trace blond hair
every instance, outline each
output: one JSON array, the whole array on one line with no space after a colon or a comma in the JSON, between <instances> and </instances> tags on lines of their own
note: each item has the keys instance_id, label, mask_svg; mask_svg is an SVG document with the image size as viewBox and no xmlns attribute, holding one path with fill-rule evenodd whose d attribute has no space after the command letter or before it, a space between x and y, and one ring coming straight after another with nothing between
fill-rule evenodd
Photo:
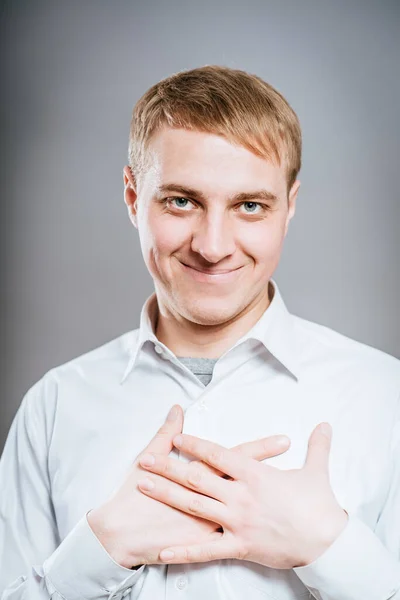
<instances>
[{"instance_id":1,"label":"blond hair","mask_svg":"<svg viewBox=\"0 0 400 600\"><path fill-rule=\"evenodd\" d=\"M208 65L176 73L162 80L149 88L136 104L133 111L130 129L128 158L130 167L136 179L140 179L147 169L147 150L149 142L154 133L164 126L205 132L223 136L231 143L241 145L258 156L281 165L284 160L289 191L301 167L301 131L298 117L286 100L276 89L256 75L240 70L218 65Z\"/></svg>"}]
</instances>

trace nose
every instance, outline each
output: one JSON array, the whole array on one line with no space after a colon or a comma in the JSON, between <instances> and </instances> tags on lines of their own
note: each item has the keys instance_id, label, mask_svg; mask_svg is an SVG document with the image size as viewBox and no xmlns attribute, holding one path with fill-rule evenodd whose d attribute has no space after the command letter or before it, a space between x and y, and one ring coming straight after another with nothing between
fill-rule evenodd
<instances>
[{"instance_id":1,"label":"nose","mask_svg":"<svg viewBox=\"0 0 400 600\"><path fill-rule=\"evenodd\" d=\"M233 224L222 214L213 213L204 216L200 223L196 222L196 229L193 233L191 245L191 249L202 256L205 260L211 263L216 263L233 254L236 248L233 229Z\"/></svg>"}]
</instances>

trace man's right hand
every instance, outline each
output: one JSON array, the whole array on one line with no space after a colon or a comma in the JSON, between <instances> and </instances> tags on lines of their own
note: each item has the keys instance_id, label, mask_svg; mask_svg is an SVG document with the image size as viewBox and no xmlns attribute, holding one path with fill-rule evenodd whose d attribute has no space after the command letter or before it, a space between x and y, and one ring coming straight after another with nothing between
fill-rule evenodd
<instances>
[{"instance_id":1,"label":"man's right hand","mask_svg":"<svg viewBox=\"0 0 400 600\"><path fill-rule=\"evenodd\" d=\"M127 568L143 564L161 564L159 553L163 548L172 546L206 542L219 535L220 525L182 512L147 496L138 491L137 483L147 473L139 464L140 456L151 453L168 455L173 448L172 439L183 430L183 411L179 405L174 405L169 413L165 422L143 452L133 464L123 484L113 496L103 505L90 511L87 516L89 525L105 549L118 564ZM260 460L281 454L289 448L290 440L285 436L274 436L235 446L235 450L255 459ZM200 463L203 469L213 469L204 463Z\"/></svg>"}]
</instances>

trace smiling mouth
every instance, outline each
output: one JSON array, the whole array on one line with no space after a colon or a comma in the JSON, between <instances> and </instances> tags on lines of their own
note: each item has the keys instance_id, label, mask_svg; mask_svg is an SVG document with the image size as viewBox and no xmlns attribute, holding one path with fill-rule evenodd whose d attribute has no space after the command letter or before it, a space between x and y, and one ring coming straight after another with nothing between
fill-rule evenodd
<instances>
[{"instance_id":1,"label":"smiling mouth","mask_svg":"<svg viewBox=\"0 0 400 600\"><path fill-rule=\"evenodd\" d=\"M233 272L243 267L240 266L233 269L226 269L220 270L210 269L202 267L196 267L182 262L181 264L188 268L192 269L200 273L207 275L215 276L220 275L225 275Z\"/></svg>"},{"instance_id":2,"label":"smiling mouth","mask_svg":"<svg viewBox=\"0 0 400 600\"><path fill-rule=\"evenodd\" d=\"M208 268L193 266L187 264L179 261L183 270L191 280L200 284L213 286L218 285L231 285L237 281L243 270L243 266L232 269L219 269L217 270Z\"/></svg>"}]
</instances>

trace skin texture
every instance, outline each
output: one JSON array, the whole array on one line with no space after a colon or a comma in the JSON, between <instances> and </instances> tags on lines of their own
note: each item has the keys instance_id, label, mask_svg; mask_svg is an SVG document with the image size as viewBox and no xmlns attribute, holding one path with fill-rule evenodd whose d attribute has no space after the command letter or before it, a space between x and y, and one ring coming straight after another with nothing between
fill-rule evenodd
<instances>
[{"instance_id":1,"label":"skin texture","mask_svg":"<svg viewBox=\"0 0 400 600\"><path fill-rule=\"evenodd\" d=\"M116 562L127 568L143 564L152 564L162 562L159 556L161 549L169 544L194 543L199 541L208 542L219 536L218 530L220 525L194 515L190 515L142 494L137 483L147 475L140 464L141 454L133 464L120 488L105 504L89 512L87 516L88 523L104 547ZM167 458L173 447L173 438L183 430L183 413L180 405L174 405L164 423L145 449L144 453L156 454L161 457ZM283 453L288 449L290 442L286 436L271 436L235 447L232 451L238 456L243 455L255 460L261 460ZM223 473L200 461L192 461L198 473L214 474L218 479L222 479Z\"/></svg>"},{"instance_id":2,"label":"skin texture","mask_svg":"<svg viewBox=\"0 0 400 600\"><path fill-rule=\"evenodd\" d=\"M154 281L158 307L156 336L178 356L219 357L256 323L270 303L269 281L278 263L290 220L294 216L299 180L287 191L286 166L271 163L221 137L202 132L165 128L155 134L149 146L150 167L138 183L128 166L124 168L124 199L132 222L138 230L144 260ZM310 436L307 460L303 469L284 472L257 462L259 452L239 461L237 452L189 436L182 436L182 446L198 460L184 466L168 456L174 436L182 430L183 416L181 409L177 420L169 421L144 451L154 459L154 469L149 479L144 474L153 468L142 455L134 464L126 482L109 502L88 514L89 525L115 560L124 566L147 563L204 561L230 557L249 560L277 568L289 568L306 564L325 550L340 533L347 521L347 515L337 503L329 484L328 465L330 439L317 427ZM269 450L278 454L283 451L271 438ZM140 513L140 520L131 517Z\"/></svg>"},{"instance_id":3,"label":"skin texture","mask_svg":"<svg viewBox=\"0 0 400 600\"><path fill-rule=\"evenodd\" d=\"M152 454L143 456L139 462L144 468L163 477L148 477L137 482L143 493L189 514L221 524L223 531L207 542L166 548L159 557L167 563L178 563L201 562L228 558L243 559L277 569L287 569L306 565L318 558L336 538L347 524L347 514L339 505L330 487L328 470L331 433L329 423L326 430L318 425L310 436L305 463L301 469L284 470L240 456L218 445L189 435L179 435L173 440L176 447L230 476L228 480L198 469L196 463L185 464L175 459Z\"/></svg>"},{"instance_id":4,"label":"skin texture","mask_svg":"<svg viewBox=\"0 0 400 600\"><path fill-rule=\"evenodd\" d=\"M277 266L290 220L293 216L300 182L296 181L288 193L285 165L275 165L257 156L240 146L233 145L220 136L189 130L164 128L155 135L150 144L151 166L138 187L129 167L124 168L125 200L132 222L138 229L143 256L148 269L154 281L159 308L159 315L156 334L175 354L185 356L219 357L256 323L269 304L268 282ZM250 204L230 199L236 194L261 190L266 190L276 197L275 201L256 198ZM178 190L159 193L160 186L172 183L197 190L204 197L185 196ZM238 271L227 276L220 272L234 269ZM202 272L183 266L188 265L207 272Z\"/></svg>"}]
</instances>

